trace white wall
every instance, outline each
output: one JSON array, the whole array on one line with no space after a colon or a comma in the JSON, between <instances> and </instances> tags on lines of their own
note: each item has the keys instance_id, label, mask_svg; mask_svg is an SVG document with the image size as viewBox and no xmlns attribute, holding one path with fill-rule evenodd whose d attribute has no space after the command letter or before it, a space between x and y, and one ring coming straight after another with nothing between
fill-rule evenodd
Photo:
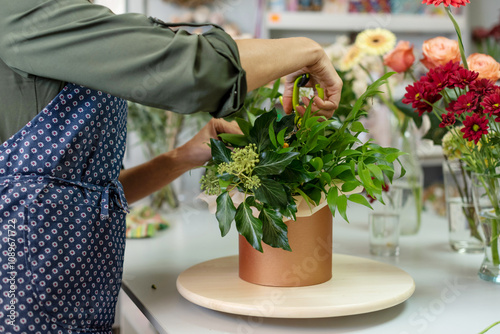
<instances>
[{"instance_id":1,"label":"white wall","mask_svg":"<svg viewBox=\"0 0 500 334\"><path fill-rule=\"evenodd\" d=\"M472 28L481 26L488 28L499 22L500 16L500 0L471 0L471 3L466 6L469 8L469 16Z\"/></svg>"}]
</instances>

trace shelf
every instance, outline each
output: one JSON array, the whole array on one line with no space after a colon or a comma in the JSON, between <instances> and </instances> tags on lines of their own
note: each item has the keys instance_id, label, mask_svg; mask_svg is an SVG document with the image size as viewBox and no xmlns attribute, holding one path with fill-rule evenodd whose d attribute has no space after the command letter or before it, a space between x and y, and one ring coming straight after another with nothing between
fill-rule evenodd
<instances>
[{"instance_id":1,"label":"shelf","mask_svg":"<svg viewBox=\"0 0 500 334\"><path fill-rule=\"evenodd\" d=\"M267 30L285 30L292 31L296 30L315 31L352 31L357 32L369 28L381 27L390 30L395 33L430 33L434 34L445 33L455 33L454 27L448 16L417 15L403 14L386 14L364 13L338 14L330 14L318 12L285 12L277 13L268 11L266 20ZM467 26L465 14L455 17L458 23L462 28Z\"/></svg>"}]
</instances>

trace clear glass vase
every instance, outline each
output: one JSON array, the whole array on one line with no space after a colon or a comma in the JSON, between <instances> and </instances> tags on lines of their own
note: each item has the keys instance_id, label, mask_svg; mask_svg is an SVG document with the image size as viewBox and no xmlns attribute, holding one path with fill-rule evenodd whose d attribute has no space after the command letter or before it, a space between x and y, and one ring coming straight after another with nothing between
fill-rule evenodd
<instances>
[{"instance_id":1,"label":"clear glass vase","mask_svg":"<svg viewBox=\"0 0 500 334\"><path fill-rule=\"evenodd\" d=\"M500 284L500 227L500 179L498 176L486 174L472 174L473 199L475 208L477 212L481 225L485 250L485 256L478 273L480 278L484 280Z\"/></svg>"},{"instance_id":2,"label":"clear glass vase","mask_svg":"<svg viewBox=\"0 0 500 334\"><path fill-rule=\"evenodd\" d=\"M424 176L423 169L419 161L417 154L417 144L419 139L418 130L412 119L403 121L404 126L394 125L395 130L393 133L392 147L396 147L407 154L399 158L407 173L401 177L401 170L397 170L398 164L395 164L395 171L394 180L392 186L394 188L401 189L401 195L400 210L405 214L401 216L400 225L400 231L401 235L413 235L419 232L421 221L421 217L423 206L423 192ZM400 120L397 124L401 124Z\"/></svg>"},{"instance_id":3,"label":"clear glass vase","mask_svg":"<svg viewBox=\"0 0 500 334\"><path fill-rule=\"evenodd\" d=\"M481 227L473 203L470 173L465 170L463 164L460 160L445 160L443 163L443 175L446 205L446 213L448 221L449 233L449 244L454 251L461 253L479 253L484 251L483 241L479 232Z\"/></svg>"}]
</instances>

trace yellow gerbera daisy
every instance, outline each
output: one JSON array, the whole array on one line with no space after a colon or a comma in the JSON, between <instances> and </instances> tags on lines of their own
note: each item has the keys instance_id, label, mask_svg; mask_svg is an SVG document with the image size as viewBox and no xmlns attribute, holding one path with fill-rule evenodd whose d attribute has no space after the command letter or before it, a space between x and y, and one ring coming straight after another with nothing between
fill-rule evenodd
<instances>
[{"instance_id":1,"label":"yellow gerbera daisy","mask_svg":"<svg viewBox=\"0 0 500 334\"><path fill-rule=\"evenodd\" d=\"M373 55L383 55L392 50L393 50L396 44L396 37L393 33L388 30L380 28L374 29L368 29L364 31L357 35L355 43L356 46L368 54Z\"/></svg>"},{"instance_id":2,"label":"yellow gerbera daisy","mask_svg":"<svg viewBox=\"0 0 500 334\"><path fill-rule=\"evenodd\" d=\"M347 52L342 58L339 65L339 69L342 71L348 71L350 70L359 63L362 57L363 53L361 49L355 45L352 45L347 51Z\"/></svg>"}]
</instances>

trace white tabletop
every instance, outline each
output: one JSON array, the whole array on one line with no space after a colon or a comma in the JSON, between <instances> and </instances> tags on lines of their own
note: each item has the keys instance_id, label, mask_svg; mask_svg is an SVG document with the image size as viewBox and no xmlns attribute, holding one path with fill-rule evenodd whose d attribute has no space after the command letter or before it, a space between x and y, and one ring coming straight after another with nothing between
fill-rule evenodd
<instances>
[{"instance_id":1,"label":"white tabletop","mask_svg":"<svg viewBox=\"0 0 500 334\"><path fill-rule=\"evenodd\" d=\"M195 305L186 300L176 290L176 280L178 275L191 266L212 259L237 254L237 233L234 226L226 237L221 238L216 218L205 210L184 207L165 215L172 225L169 229L158 233L154 238L127 240L124 275L122 287L160 333L176 334L230 333L244 334L337 333L401 334L424 333L478 333L493 323L500 320L500 285L483 281L476 275L484 255L459 254L452 251L448 244L448 235L446 219L427 212L423 214L422 228L417 235L401 237L399 257L378 257L369 255L367 220L368 211L358 206L350 208L350 225L340 219L334 219L334 252L362 257L395 265L409 273L415 281L416 289L412 297L400 305L384 310L366 314L332 318L308 319L275 319L235 315L218 312ZM500 325L487 332L491 334L500 334ZM371 277L365 277L368 283Z\"/></svg>"}]
</instances>

